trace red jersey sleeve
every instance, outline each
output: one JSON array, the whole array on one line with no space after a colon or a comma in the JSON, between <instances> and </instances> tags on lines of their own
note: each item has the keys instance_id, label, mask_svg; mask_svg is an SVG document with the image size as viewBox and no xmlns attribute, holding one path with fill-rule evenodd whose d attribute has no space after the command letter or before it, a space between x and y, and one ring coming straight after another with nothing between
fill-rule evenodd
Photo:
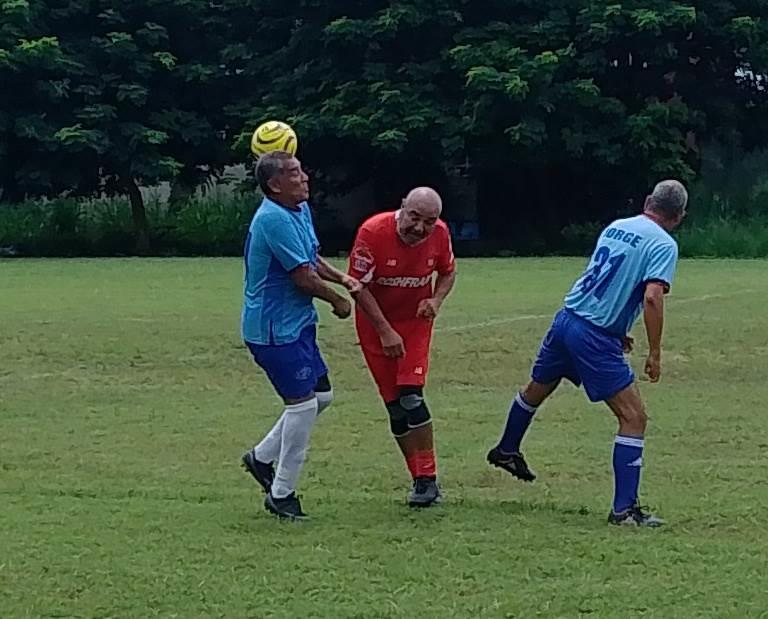
<instances>
[{"instance_id":1,"label":"red jersey sleeve","mask_svg":"<svg viewBox=\"0 0 768 619\"><path fill-rule=\"evenodd\" d=\"M366 284L372 280L377 265L374 252L375 244L374 234L364 223L358 230L349 259L348 274Z\"/></svg>"},{"instance_id":2,"label":"red jersey sleeve","mask_svg":"<svg viewBox=\"0 0 768 619\"><path fill-rule=\"evenodd\" d=\"M446 275L452 273L455 269L455 259L452 247L452 242L449 229L446 226L442 228L443 232L443 237L441 245L440 253L437 260L436 271L441 275Z\"/></svg>"}]
</instances>

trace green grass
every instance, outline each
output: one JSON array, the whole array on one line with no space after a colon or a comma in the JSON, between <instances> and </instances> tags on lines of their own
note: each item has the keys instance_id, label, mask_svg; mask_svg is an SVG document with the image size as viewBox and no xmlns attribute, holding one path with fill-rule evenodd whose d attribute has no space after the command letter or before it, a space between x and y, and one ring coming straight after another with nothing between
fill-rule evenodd
<instances>
[{"instance_id":1,"label":"green grass","mask_svg":"<svg viewBox=\"0 0 768 619\"><path fill-rule=\"evenodd\" d=\"M340 322L323 310L320 336L339 398L317 426L300 490L313 521L296 525L277 522L264 513L255 483L238 468L239 455L268 429L280 409L278 401L238 340L241 267L240 260L0 261L0 617L255 617L765 617L767 608L768 490L765 473L768 346L768 263L764 261L683 261L669 304L662 384L640 386L650 409L643 497L671 522L663 531L612 529L604 523L612 490L610 462L615 423L609 413L567 385L541 411L526 442L526 453L540 480L526 486L485 465L484 452L497 440L510 398L527 373L548 320L585 261L571 259L462 261L458 286L439 321L428 396L435 419L445 506L415 514L403 505L409 481L357 348L351 321ZM638 328L634 367L642 368L643 334ZM518 319L470 329L472 323Z\"/></svg>"}]
</instances>

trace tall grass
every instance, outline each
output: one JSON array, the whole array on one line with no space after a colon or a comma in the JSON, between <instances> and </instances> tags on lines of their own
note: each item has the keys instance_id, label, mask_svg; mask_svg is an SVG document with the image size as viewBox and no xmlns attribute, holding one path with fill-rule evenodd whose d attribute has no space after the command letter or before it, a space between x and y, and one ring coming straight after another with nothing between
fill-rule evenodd
<instances>
[{"instance_id":1,"label":"tall grass","mask_svg":"<svg viewBox=\"0 0 768 619\"><path fill-rule=\"evenodd\" d=\"M40 256L111 256L132 254L135 244L130 205L126 197L103 197L87 199L62 198L30 200L20 204L0 204L0 253L7 255ZM145 206L151 229L151 245L154 253L162 255L235 255L240 253L249 221L261 198L252 191L245 193L232 186L211 184L200 189L181 207L172 209L166 201L150 193L146 197Z\"/></svg>"}]
</instances>

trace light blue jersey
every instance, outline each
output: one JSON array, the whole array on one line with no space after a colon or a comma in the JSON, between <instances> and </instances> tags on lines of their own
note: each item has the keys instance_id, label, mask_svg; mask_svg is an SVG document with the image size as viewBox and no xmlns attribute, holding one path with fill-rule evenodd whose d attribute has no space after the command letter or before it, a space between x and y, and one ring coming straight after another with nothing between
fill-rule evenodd
<instances>
[{"instance_id":1,"label":"light blue jersey","mask_svg":"<svg viewBox=\"0 0 768 619\"><path fill-rule=\"evenodd\" d=\"M312 298L299 290L290 278L289 272L302 265L310 265L316 269L319 244L316 237L308 204L304 202L294 211L265 198L252 219L245 245L245 274L244 303L241 326L242 336L246 342L262 345L280 345L296 342L305 328L318 322Z\"/></svg>"},{"instance_id":2,"label":"light blue jersey","mask_svg":"<svg viewBox=\"0 0 768 619\"><path fill-rule=\"evenodd\" d=\"M617 336L626 335L641 312L646 282L656 281L664 284L667 289L671 286L675 272L678 254L677 243L662 227L644 214L634 217L615 221L601 233L586 272L579 278L565 298L565 307L589 322Z\"/></svg>"}]
</instances>

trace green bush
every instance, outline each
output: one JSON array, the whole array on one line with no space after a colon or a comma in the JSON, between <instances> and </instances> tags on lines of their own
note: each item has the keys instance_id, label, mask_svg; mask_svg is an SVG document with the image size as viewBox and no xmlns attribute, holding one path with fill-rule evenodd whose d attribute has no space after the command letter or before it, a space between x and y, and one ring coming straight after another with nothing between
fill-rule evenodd
<instances>
[{"instance_id":1,"label":"green bush","mask_svg":"<svg viewBox=\"0 0 768 619\"><path fill-rule=\"evenodd\" d=\"M88 199L63 198L51 200L32 200L19 204L0 204L0 255L41 256L102 256L131 255L135 243L129 201L124 197L103 197ZM195 192L183 205L172 208L157 196L147 195L146 209L151 228L151 248L156 255L240 255L250 219L262 198L250 188L229 184L210 184ZM689 216L676 234L679 240L681 257L728 257L747 258L768 257L768 175L765 180L750 162L749 187L739 189L744 200L749 200L751 210L746 211L725 195L729 187L701 181L692 187ZM565 226L556 245L539 248L538 253L569 255L587 255L592 251L597 235L605 222L584 222ZM525 254L520 247L507 247L482 239L456 244L457 256ZM756 214L748 219L747 212Z\"/></svg>"},{"instance_id":2,"label":"green bush","mask_svg":"<svg viewBox=\"0 0 768 619\"><path fill-rule=\"evenodd\" d=\"M684 257L720 257L743 258L761 258L768 257L768 218L766 219L755 219L749 222L742 222L726 219L719 219L690 225L684 224L677 234L679 241L680 255Z\"/></svg>"},{"instance_id":3,"label":"green bush","mask_svg":"<svg viewBox=\"0 0 768 619\"><path fill-rule=\"evenodd\" d=\"M63 198L51 200L32 200L18 204L0 204L0 252L9 255L32 256L103 256L128 255L133 252L135 241L129 201L124 197L103 197L88 199ZM154 253L160 255L237 255L241 253L248 224L262 197L251 190L245 192L228 185L211 185L197 191L181 208L171 209L166 202L154 196L147 196L145 207L151 228L151 245Z\"/></svg>"}]
</instances>

